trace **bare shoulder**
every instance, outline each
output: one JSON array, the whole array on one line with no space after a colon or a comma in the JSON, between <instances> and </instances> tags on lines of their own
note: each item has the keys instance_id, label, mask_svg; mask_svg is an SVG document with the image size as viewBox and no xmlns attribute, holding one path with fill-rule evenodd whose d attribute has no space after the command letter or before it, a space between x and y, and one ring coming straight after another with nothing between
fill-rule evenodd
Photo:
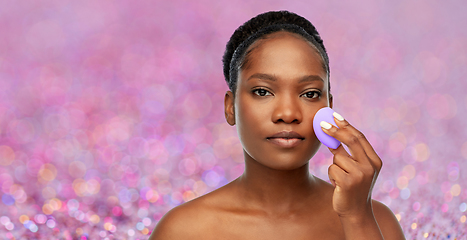
<instances>
[{"instance_id":1,"label":"bare shoulder","mask_svg":"<svg viewBox=\"0 0 467 240\"><path fill-rule=\"evenodd\" d=\"M163 218L159 221L148 240L163 240L168 239L172 240L185 239L203 239L208 232L208 227L215 225L215 223L221 216L218 205L220 204L225 197L222 188L185 203L174 208L165 214Z\"/></svg>"},{"instance_id":2,"label":"bare shoulder","mask_svg":"<svg viewBox=\"0 0 467 240\"><path fill-rule=\"evenodd\" d=\"M387 206L380 202L372 199L373 211L376 219L380 229L383 235L384 239L388 240L392 240L392 239L396 240L405 239L405 237L398 221L393 213Z\"/></svg>"},{"instance_id":3,"label":"bare shoulder","mask_svg":"<svg viewBox=\"0 0 467 240\"><path fill-rule=\"evenodd\" d=\"M188 239L189 235L188 234L192 233L193 224L191 216L196 216L196 212L193 207L188 204L184 204L174 208L165 214L163 218L159 221L152 233L149 239L151 240L160 239Z\"/></svg>"}]
</instances>

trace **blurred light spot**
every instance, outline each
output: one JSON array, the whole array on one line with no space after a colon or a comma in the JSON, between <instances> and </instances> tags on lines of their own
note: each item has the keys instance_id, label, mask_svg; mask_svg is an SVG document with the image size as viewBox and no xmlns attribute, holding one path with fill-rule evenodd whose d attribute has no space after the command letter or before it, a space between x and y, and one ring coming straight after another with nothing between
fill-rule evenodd
<instances>
[{"instance_id":1,"label":"blurred light spot","mask_svg":"<svg viewBox=\"0 0 467 240\"><path fill-rule=\"evenodd\" d=\"M183 197L181 193L177 191L173 191L170 197L170 199L172 204L177 205L181 204L183 200Z\"/></svg>"},{"instance_id":2,"label":"blurred light spot","mask_svg":"<svg viewBox=\"0 0 467 240\"><path fill-rule=\"evenodd\" d=\"M68 171L71 176L75 178L81 178L85 175L86 171L86 167L84 163L80 161L74 161L69 164Z\"/></svg>"},{"instance_id":3,"label":"blurred light spot","mask_svg":"<svg viewBox=\"0 0 467 240\"><path fill-rule=\"evenodd\" d=\"M396 132L390 136L389 142L389 146L392 151L395 152L399 152L403 151L407 144L407 140L404 134L400 132Z\"/></svg>"},{"instance_id":4,"label":"blurred light spot","mask_svg":"<svg viewBox=\"0 0 467 240\"><path fill-rule=\"evenodd\" d=\"M107 131L106 137L107 141L111 144L114 144L118 146L122 144L126 144L131 135L132 129L132 122L131 120L124 117L116 117L112 119L111 119L106 128L106 133Z\"/></svg>"},{"instance_id":5,"label":"blurred light spot","mask_svg":"<svg viewBox=\"0 0 467 240\"><path fill-rule=\"evenodd\" d=\"M412 223L411 226L411 227L414 231L417 227L417 223Z\"/></svg>"},{"instance_id":6,"label":"blurred light spot","mask_svg":"<svg viewBox=\"0 0 467 240\"><path fill-rule=\"evenodd\" d=\"M153 141L148 141L149 147L148 154L148 158L152 160L154 163L159 165L164 163L167 162L169 154L167 149L165 147L160 141L156 140L151 140Z\"/></svg>"},{"instance_id":7,"label":"blurred light spot","mask_svg":"<svg viewBox=\"0 0 467 240\"><path fill-rule=\"evenodd\" d=\"M211 138L210 133L210 132L207 128L203 127L200 127L196 129L185 135L185 139L190 142L194 144L198 144L202 143L205 139L206 138Z\"/></svg>"},{"instance_id":8,"label":"blurred light spot","mask_svg":"<svg viewBox=\"0 0 467 240\"><path fill-rule=\"evenodd\" d=\"M144 225L142 222L138 222L136 225L136 229L140 230L140 231L144 229L145 226Z\"/></svg>"},{"instance_id":9,"label":"blurred light spot","mask_svg":"<svg viewBox=\"0 0 467 240\"><path fill-rule=\"evenodd\" d=\"M450 191L446 192L445 191L444 198L444 202L451 202L453 198L453 196Z\"/></svg>"},{"instance_id":10,"label":"blurred light spot","mask_svg":"<svg viewBox=\"0 0 467 240\"><path fill-rule=\"evenodd\" d=\"M111 230L113 225L111 224L113 223L108 222L104 224L104 228L105 230L110 231Z\"/></svg>"},{"instance_id":11,"label":"blurred light spot","mask_svg":"<svg viewBox=\"0 0 467 240\"><path fill-rule=\"evenodd\" d=\"M24 166L19 166L15 168L14 176L19 182L24 183L28 181L29 180L29 176L27 171L27 167L23 165Z\"/></svg>"},{"instance_id":12,"label":"blurred light spot","mask_svg":"<svg viewBox=\"0 0 467 240\"><path fill-rule=\"evenodd\" d=\"M51 49L59 49L64 46L66 40L66 36L63 31L61 26L58 22L51 20L46 20L42 21L36 22L28 29L25 36L26 44L27 49L34 55L39 56L52 53Z\"/></svg>"},{"instance_id":13,"label":"blurred light spot","mask_svg":"<svg viewBox=\"0 0 467 240\"><path fill-rule=\"evenodd\" d=\"M462 223L465 223L467 219L467 217L464 215L462 215L460 219L461 224Z\"/></svg>"},{"instance_id":14,"label":"blurred light spot","mask_svg":"<svg viewBox=\"0 0 467 240\"><path fill-rule=\"evenodd\" d=\"M382 190L387 193L391 191L394 187L394 184L392 180L386 180L381 186Z\"/></svg>"},{"instance_id":15,"label":"blurred light spot","mask_svg":"<svg viewBox=\"0 0 467 240\"><path fill-rule=\"evenodd\" d=\"M464 158L467 159L467 142L464 142L462 145L461 149L461 153Z\"/></svg>"},{"instance_id":16,"label":"blurred light spot","mask_svg":"<svg viewBox=\"0 0 467 240\"><path fill-rule=\"evenodd\" d=\"M411 165L406 165L403 169L403 175L409 179L409 180L414 178L416 173L415 167Z\"/></svg>"},{"instance_id":17,"label":"blurred light spot","mask_svg":"<svg viewBox=\"0 0 467 240\"><path fill-rule=\"evenodd\" d=\"M98 215L94 214L89 218L89 220L92 224L97 225L100 221L100 217Z\"/></svg>"},{"instance_id":18,"label":"blurred light spot","mask_svg":"<svg viewBox=\"0 0 467 240\"><path fill-rule=\"evenodd\" d=\"M48 202L51 208L55 211L60 210L62 207L62 201L56 198L54 198L48 201Z\"/></svg>"},{"instance_id":19,"label":"blurred light spot","mask_svg":"<svg viewBox=\"0 0 467 240\"><path fill-rule=\"evenodd\" d=\"M451 191L450 189L452 196L459 196L461 192L461 186L459 184L455 184L451 187Z\"/></svg>"},{"instance_id":20,"label":"blurred light spot","mask_svg":"<svg viewBox=\"0 0 467 240\"><path fill-rule=\"evenodd\" d=\"M37 232L38 230L38 226L35 224L31 222L31 223L28 228L31 232Z\"/></svg>"},{"instance_id":21,"label":"blurred light spot","mask_svg":"<svg viewBox=\"0 0 467 240\"><path fill-rule=\"evenodd\" d=\"M56 222L52 219L48 219L46 223L47 227L52 228L54 228L56 226Z\"/></svg>"},{"instance_id":22,"label":"blurred light spot","mask_svg":"<svg viewBox=\"0 0 467 240\"><path fill-rule=\"evenodd\" d=\"M423 51L418 54L414 60L414 69L420 74L419 78L426 84L430 86L437 85L437 86L441 85L444 81L444 79L440 79L446 71L446 66L442 60L441 60L431 52Z\"/></svg>"},{"instance_id":23,"label":"blurred light spot","mask_svg":"<svg viewBox=\"0 0 467 240\"><path fill-rule=\"evenodd\" d=\"M56 167L52 164L47 163L42 165L39 171L39 175L43 180L47 181L51 181L55 179L57 175L57 171Z\"/></svg>"},{"instance_id":24,"label":"blurred light spot","mask_svg":"<svg viewBox=\"0 0 467 240\"><path fill-rule=\"evenodd\" d=\"M135 231L133 229L129 229L127 233L130 237L134 236L135 235Z\"/></svg>"},{"instance_id":25,"label":"blurred light spot","mask_svg":"<svg viewBox=\"0 0 467 240\"><path fill-rule=\"evenodd\" d=\"M391 120L394 121L399 121L400 119L400 115L398 110L397 110L393 107L388 107L383 110L386 118Z\"/></svg>"},{"instance_id":26,"label":"blurred light spot","mask_svg":"<svg viewBox=\"0 0 467 240\"><path fill-rule=\"evenodd\" d=\"M144 208L140 208L137 213L138 217L140 218L144 218L148 216L148 210Z\"/></svg>"},{"instance_id":27,"label":"blurred light spot","mask_svg":"<svg viewBox=\"0 0 467 240\"><path fill-rule=\"evenodd\" d=\"M0 223L3 225L5 225L11 221L9 217L7 216L4 216L0 217Z\"/></svg>"},{"instance_id":28,"label":"blurred light spot","mask_svg":"<svg viewBox=\"0 0 467 240\"><path fill-rule=\"evenodd\" d=\"M399 197L399 194L400 192L398 188L394 188L389 192L389 196L393 199L395 199Z\"/></svg>"},{"instance_id":29,"label":"blurred light spot","mask_svg":"<svg viewBox=\"0 0 467 240\"><path fill-rule=\"evenodd\" d=\"M21 119L23 120L19 120L11 122L9 126L9 132L16 142L23 144L30 142L35 139L36 135L36 131L35 127L31 122L30 120L26 119Z\"/></svg>"},{"instance_id":30,"label":"blurred light spot","mask_svg":"<svg viewBox=\"0 0 467 240\"><path fill-rule=\"evenodd\" d=\"M459 165L456 161L452 161L454 162L450 162L447 166L448 178L450 181L456 181L459 177Z\"/></svg>"},{"instance_id":31,"label":"blurred light spot","mask_svg":"<svg viewBox=\"0 0 467 240\"><path fill-rule=\"evenodd\" d=\"M441 208L442 212L446 212L450 209L449 208L448 204L444 203L445 204L442 204Z\"/></svg>"},{"instance_id":32,"label":"blurred light spot","mask_svg":"<svg viewBox=\"0 0 467 240\"><path fill-rule=\"evenodd\" d=\"M444 193L449 192L451 188L451 183L447 181L444 181L441 185L441 191Z\"/></svg>"},{"instance_id":33,"label":"blurred light spot","mask_svg":"<svg viewBox=\"0 0 467 240\"><path fill-rule=\"evenodd\" d=\"M193 189L195 193L199 196L200 196L206 193L207 189L207 187L205 183L206 182L200 181L196 181L193 186Z\"/></svg>"},{"instance_id":34,"label":"blurred light spot","mask_svg":"<svg viewBox=\"0 0 467 240\"><path fill-rule=\"evenodd\" d=\"M202 118L208 115L211 111L212 104L211 102L211 98L204 92L195 90L188 93L184 100L183 104L184 108L184 112L188 115L188 118L193 119L197 119Z\"/></svg>"},{"instance_id":35,"label":"blurred light spot","mask_svg":"<svg viewBox=\"0 0 467 240\"><path fill-rule=\"evenodd\" d=\"M396 219L399 221L401 220L401 216L398 212L397 214L395 214Z\"/></svg>"},{"instance_id":36,"label":"blurred light spot","mask_svg":"<svg viewBox=\"0 0 467 240\"><path fill-rule=\"evenodd\" d=\"M5 145L1 145L0 148L0 165L7 166L11 164L15 159L15 153L11 147Z\"/></svg>"},{"instance_id":37,"label":"blurred light spot","mask_svg":"<svg viewBox=\"0 0 467 240\"><path fill-rule=\"evenodd\" d=\"M426 106L427 111L433 119L450 119L456 116L457 112L457 106L456 102L452 96L448 94L440 94L436 93L430 97L427 101Z\"/></svg>"},{"instance_id":38,"label":"blurred light spot","mask_svg":"<svg viewBox=\"0 0 467 240\"><path fill-rule=\"evenodd\" d=\"M145 217L142 221L142 223L146 226L150 226L152 222L152 221L149 217Z\"/></svg>"},{"instance_id":39,"label":"blurred light spot","mask_svg":"<svg viewBox=\"0 0 467 240\"><path fill-rule=\"evenodd\" d=\"M73 189L78 196L87 196L97 194L100 190L100 184L97 180L93 179L91 179L87 181L84 180L79 178L74 180L72 185Z\"/></svg>"},{"instance_id":40,"label":"blurred light spot","mask_svg":"<svg viewBox=\"0 0 467 240\"><path fill-rule=\"evenodd\" d=\"M12 222L8 222L10 223L5 224L5 228L10 231L14 229L14 224Z\"/></svg>"},{"instance_id":41,"label":"blurred light spot","mask_svg":"<svg viewBox=\"0 0 467 240\"><path fill-rule=\"evenodd\" d=\"M50 205L51 204L44 204L42 207L42 212L47 215L51 215L52 214L54 210L53 209Z\"/></svg>"},{"instance_id":42,"label":"blurred light spot","mask_svg":"<svg viewBox=\"0 0 467 240\"><path fill-rule=\"evenodd\" d=\"M5 205L9 206L14 204L15 200L10 194L3 194L2 197L2 201Z\"/></svg>"},{"instance_id":43,"label":"blurred light spot","mask_svg":"<svg viewBox=\"0 0 467 240\"><path fill-rule=\"evenodd\" d=\"M70 210L68 211L74 211L78 210L78 209L80 205L80 203L75 199L69 199L66 205L68 206L66 207Z\"/></svg>"},{"instance_id":44,"label":"blurred light spot","mask_svg":"<svg viewBox=\"0 0 467 240\"><path fill-rule=\"evenodd\" d=\"M459 205L459 209L461 212L465 212L467 209L467 203L464 202Z\"/></svg>"},{"instance_id":45,"label":"blurred light spot","mask_svg":"<svg viewBox=\"0 0 467 240\"><path fill-rule=\"evenodd\" d=\"M421 204L419 202L415 202L412 206L413 210L415 211L419 211L421 207Z\"/></svg>"},{"instance_id":46,"label":"blurred light spot","mask_svg":"<svg viewBox=\"0 0 467 240\"><path fill-rule=\"evenodd\" d=\"M189 176L193 174L197 171L197 164L198 166L196 159L192 158L186 158L182 160L181 160L178 165L180 173L185 176Z\"/></svg>"},{"instance_id":47,"label":"blurred light spot","mask_svg":"<svg viewBox=\"0 0 467 240\"><path fill-rule=\"evenodd\" d=\"M412 102L407 102L407 113L409 114L405 114L404 119L406 124L414 124L418 122L420 118L421 114L420 108L414 103Z\"/></svg>"},{"instance_id":48,"label":"blurred light spot","mask_svg":"<svg viewBox=\"0 0 467 240\"><path fill-rule=\"evenodd\" d=\"M45 199L50 199L55 197L56 196L56 192L55 189L49 186L45 187L42 191L42 195L44 198Z\"/></svg>"},{"instance_id":49,"label":"blurred light spot","mask_svg":"<svg viewBox=\"0 0 467 240\"><path fill-rule=\"evenodd\" d=\"M411 193L410 189L406 188L405 188L400 191L400 195L401 199L404 199L405 200L409 198L411 194Z\"/></svg>"},{"instance_id":50,"label":"blurred light spot","mask_svg":"<svg viewBox=\"0 0 467 240\"><path fill-rule=\"evenodd\" d=\"M411 146L409 146L404 149L402 153L402 158L406 163L411 164L415 163L417 159L417 152L415 148Z\"/></svg>"},{"instance_id":51,"label":"blurred light spot","mask_svg":"<svg viewBox=\"0 0 467 240\"><path fill-rule=\"evenodd\" d=\"M123 212L121 207L117 206L116 206L112 208L112 214L115 216L121 216Z\"/></svg>"},{"instance_id":52,"label":"blurred light spot","mask_svg":"<svg viewBox=\"0 0 467 240\"><path fill-rule=\"evenodd\" d=\"M417 158L416 158L418 162L422 162L428 159L430 155L430 150L427 145L423 143L420 143L415 146L415 147L417 154Z\"/></svg>"},{"instance_id":53,"label":"blurred light spot","mask_svg":"<svg viewBox=\"0 0 467 240\"><path fill-rule=\"evenodd\" d=\"M186 202L190 201L195 198L196 198L196 196L194 192L189 190L187 192L186 190L183 194L183 198L184 202Z\"/></svg>"},{"instance_id":54,"label":"blurred light spot","mask_svg":"<svg viewBox=\"0 0 467 240\"><path fill-rule=\"evenodd\" d=\"M428 176L427 172L422 171L418 173L416 179L419 184L422 185L426 184L428 181Z\"/></svg>"},{"instance_id":55,"label":"blurred light spot","mask_svg":"<svg viewBox=\"0 0 467 240\"><path fill-rule=\"evenodd\" d=\"M26 215L21 215L19 218L20 223L24 224L26 222L30 220L30 218Z\"/></svg>"},{"instance_id":56,"label":"blurred light spot","mask_svg":"<svg viewBox=\"0 0 467 240\"><path fill-rule=\"evenodd\" d=\"M185 142L182 137L173 134L169 134L164 140L164 145L170 155L174 156L178 155L183 152L183 151L185 147Z\"/></svg>"},{"instance_id":57,"label":"blurred light spot","mask_svg":"<svg viewBox=\"0 0 467 240\"><path fill-rule=\"evenodd\" d=\"M159 195L157 191L150 189L152 190L147 191L145 195L147 201L152 203L157 202L158 198L159 200Z\"/></svg>"},{"instance_id":58,"label":"blurred light spot","mask_svg":"<svg viewBox=\"0 0 467 240\"><path fill-rule=\"evenodd\" d=\"M399 189L405 189L408 185L409 180L406 176L402 176L398 178L397 181L397 185Z\"/></svg>"},{"instance_id":59,"label":"blurred light spot","mask_svg":"<svg viewBox=\"0 0 467 240\"><path fill-rule=\"evenodd\" d=\"M136 137L131 139L128 145L128 150L131 155L137 158L141 158L145 157L148 153L149 149L149 146L146 140L140 137Z\"/></svg>"},{"instance_id":60,"label":"blurred light spot","mask_svg":"<svg viewBox=\"0 0 467 240\"><path fill-rule=\"evenodd\" d=\"M216 187L219 183L221 179L219 178L221 178L217 172L215 171L209 170L203 173L203 177L205 184L211 187Z\"/></svg>"}]
</instances>

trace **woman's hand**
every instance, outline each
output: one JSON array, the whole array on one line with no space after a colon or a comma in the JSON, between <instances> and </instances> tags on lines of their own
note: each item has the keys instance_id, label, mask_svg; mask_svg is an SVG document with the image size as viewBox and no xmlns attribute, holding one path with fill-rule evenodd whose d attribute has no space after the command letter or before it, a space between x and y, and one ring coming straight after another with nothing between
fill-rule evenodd
<instances>
[{"instance_id":1,"label":"woman's hand","mask_svg":"<svg viewBox=\"0 0 467 240\"><path fill-rule=\"evenodd\" d=\"M333 202L333 207L337 214L342 218L349 219L352 221L357 221L373 217L371 195L373 187L383 163L363 134L348 123L341 115L334 113L335 122L339 128L325 122L321 122L321 127L325 133L335 138L348 147L350 154L343 148L342 144L336 149L329 148L332 154L334 154L333 163L328 170L329 177L334 187Z\"/></svg>"}]
</instances>

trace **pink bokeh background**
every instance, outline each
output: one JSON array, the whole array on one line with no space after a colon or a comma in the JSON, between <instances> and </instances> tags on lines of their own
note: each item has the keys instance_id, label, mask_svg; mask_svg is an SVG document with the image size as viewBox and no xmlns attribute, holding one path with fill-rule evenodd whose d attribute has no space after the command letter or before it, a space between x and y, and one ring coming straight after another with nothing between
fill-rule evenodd
<instances>
[{"instance_id":1,"label":"pink bokeh background","mask_svg":"<svg viewBox=\"0 0 467 240\"><path fill-rule=\"evenodd\" d=\"M329 54L334 108L367 136L385 163L372 196L389 206L396 215L408 239L467 239L467 163L467 80L467 3L460 1L380 1L360 0L349 2L321 1L168 1L27 1L0 1L0 235L7 239L146 239L162 215L173 207L217 188L239 176L243 169L242 149L234 128L224 122L223 99L227 86L223 78L221 58L227 41L237 27L255 15L270 10L290 10L307 18L317 27ZM327 181L327 169L332 160L329 150L323 147L311 161L310 171Z\"/></svg>"}]
</instances>

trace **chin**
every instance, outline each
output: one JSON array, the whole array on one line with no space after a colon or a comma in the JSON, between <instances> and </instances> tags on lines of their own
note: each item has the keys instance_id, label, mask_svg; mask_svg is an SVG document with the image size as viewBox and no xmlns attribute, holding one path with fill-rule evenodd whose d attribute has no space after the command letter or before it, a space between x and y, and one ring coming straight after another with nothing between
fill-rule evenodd
<instances>
[{"instance_id":1,"label":"chin","mask_svg":"<svg viewBox=\"0 0 467 240\"><path fill-rule=\"evenodd\" d=\"M291 157L290 155L284 154L284 156L277 155L273 158L258 159L252 158L258 163L271 169L285 171L289 171L298 169L308 164L310 158L305 158L301 157L300 159L296 157Z\"/></svg>"},{"instance_id":2,"label":"chin","mask_svg":"<svg viewBox=\"0 0 467 240\"><path fill-rule=\"evenodd\" d=\"M295 170L301 168L306 165L308 164L308 160L307 162L300 164L292 164L280 163L272 165L273 164L268 164L271 166L267 166L270 168L275 170L286 171L290 171Z\"/></svg>"}]
</instances>

